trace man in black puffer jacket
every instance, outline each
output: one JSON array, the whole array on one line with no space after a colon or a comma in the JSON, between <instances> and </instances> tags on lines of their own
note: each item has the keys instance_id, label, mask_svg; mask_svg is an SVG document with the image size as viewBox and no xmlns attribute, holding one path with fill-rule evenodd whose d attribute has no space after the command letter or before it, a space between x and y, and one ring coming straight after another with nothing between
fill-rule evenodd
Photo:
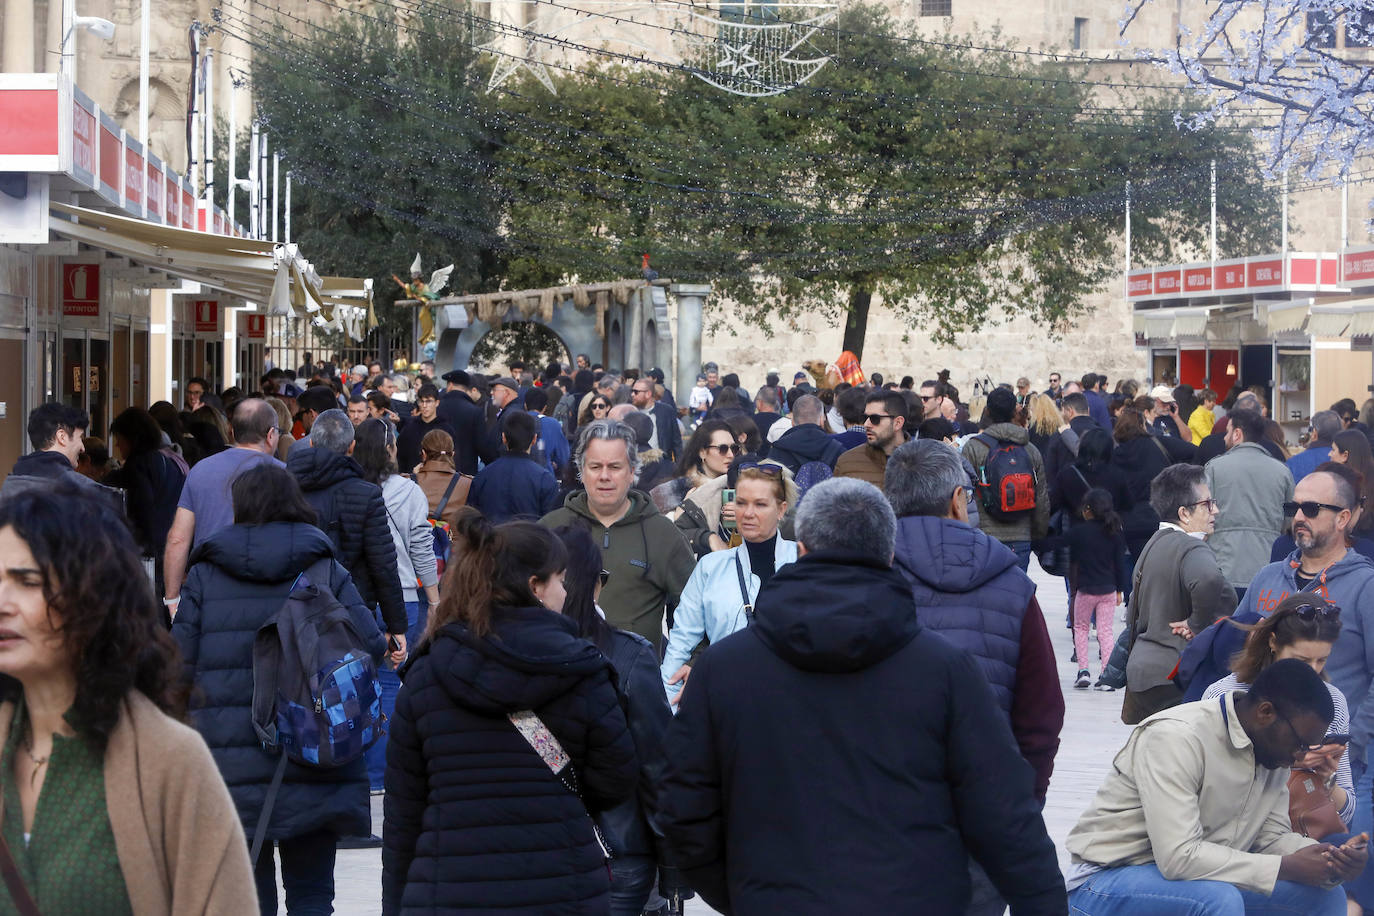
<instances>
[{"instance_id":1,"label":"man in black puffer jacket","mask_svg":"<svg viewBox=\"0 0 1374 916\"><path fill-rule=\"evenodd\" d=\"M381 489L363 478L362 468L349 456L353 445L353 427L344 411L333 409L321 413L311 426L311 447L289 455L287 468L298 479L306 498L318 515L318 525L335 545L337 558L349 572L364 602L370 607L380 607L385 629L400 645L399 660L404 658L407 619L395 552Z\"/></svg>"},{"instance_id":2,"label":"man in black puffer jacket","mask_svg":"<svg viewBox=\"0 0 1374 916\"><path fill-rule=\"evenodd\" d=\"M797 511L798 561L778 571L757 597L755 623L708 648L695 665L664 747L669 764L661 799L661 825L687 881L715 909L740 916L918 913L928 916L963 916L970 902L969 856L984 868L1015 916L1065 916L1066 891L1032 786L1032 773L973 658L920 624L907 580L891 567L896 527L892 509L877 487L855 479L832 479L813 486Z\"/></svg>"},{"instance_id":3,"label":"man in black puffer jacket","mask_svg":"<svg viewBox=\"0 0 1374 916\"><path fill-rule=\"evenodd\" d=\"M795 475L801 466L813 461L820 461L833 468L845 447L820 426L824 422L825 410L823 403L814 395L805 395L797 399L792 410L792 428L780 436L770 447L768 455L770 459L782 464Z\"/></svg>"}]
</instances>

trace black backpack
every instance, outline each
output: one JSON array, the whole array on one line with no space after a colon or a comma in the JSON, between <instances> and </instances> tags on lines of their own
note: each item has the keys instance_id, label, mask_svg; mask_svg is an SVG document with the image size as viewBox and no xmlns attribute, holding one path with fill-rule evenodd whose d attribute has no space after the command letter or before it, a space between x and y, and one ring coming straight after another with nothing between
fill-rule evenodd
<instances>
[{"instance_id":1,"label":"black backpack","mask_svg":"<svg viewBox=\"0 0 1374 916\"><path fill-rule=\"evenodd\" d=\"M310 767L335 768L357 759L382 736L386 719L382 711L376 665L348 611L334 595L329 585L334 559L320 559L297 577L281 609L257 630L253 650L253 726L265 750L280 750L281 756L265 801L254 838L253 862L257 860L287 760Z\"/></svg>"},{"instance_id":2,"label":"black backpack","mask_svg":"<svg viewBox=\"0 0 1374 916\"><path fill-rule=\"evenodd\" d=\"M988 449L987 456L978 471L979 479L977 486L983 508L995 519L1008 522L1017 521L1036 508L1036 491L1034 470L1029 453L1025 447L1010 441L998 440L981 432L975 438L985 443Z\"/></svg>"}]
</instances>

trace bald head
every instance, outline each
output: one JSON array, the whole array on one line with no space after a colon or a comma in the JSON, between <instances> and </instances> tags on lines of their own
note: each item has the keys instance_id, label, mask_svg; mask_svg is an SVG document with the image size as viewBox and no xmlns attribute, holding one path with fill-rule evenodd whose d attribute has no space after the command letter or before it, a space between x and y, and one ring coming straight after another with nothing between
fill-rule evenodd
<instances>
[{"instance_id":1,"label":"bald head","mask_svg":"<svg viewBox=\"0 0 1374 916\"><path fill-rule=\"evenodd\" d=\"M825 409L823 402L817 397L813 395L804 395L798 398L792 408L794 425L804 425L809 424L820 425L824 417Z\"/></svg>"},{"instance_id":2,"label":"bald head","mask_svg":"<svg viewBox=\"0 0 1374 916\"><path fill-rule=\"evenodd\" d=\"M232 410L231 425L236 444L245 446L265 444L270 432L277 427L277 414L274 408L266 399L256 398L247 398L238 402Z\"/></svg>"}]
</instances>

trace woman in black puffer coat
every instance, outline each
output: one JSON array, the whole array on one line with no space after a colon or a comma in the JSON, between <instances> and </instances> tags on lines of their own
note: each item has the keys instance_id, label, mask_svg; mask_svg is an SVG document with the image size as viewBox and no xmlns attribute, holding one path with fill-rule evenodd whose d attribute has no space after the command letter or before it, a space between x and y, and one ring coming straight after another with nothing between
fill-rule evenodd
<instances>
[{"instance_id":1,"label":"woman in black puffer coat","mask_svg":"<svg viewBox=\"0 0 1374 916\"><path fill-rule=\"evenodd\" d=\"M241 473L231 488L236 523L215 533L195 550L171 633L180 647L193 688L190 721L205 739L228 787L250 845L279 757L262 749L252 723L254 641L259 628L282 607L298 575L319 560L335 556L330 540L314 523L314 514L292 475L281 467L260 465ZM277 893L272 841L279 843L283 881L291 911L328 912L333 899L333 875L337 837L370 834L369 784L363 757L343 766L324 770L288 763L255 871L262 912L275 914ZM346 570L335 560L329 582L330 591L347 609L373 658L379 665L387 646L372 613L363 603Z\"/></svg>"},{"instance_id":2,"label":"woman in black puffer coat","mask_svg":"<svg viewBox=\"0 0 1374 916\"><path fill-rule=\"evenodd\" d=\"M561 613L566 550L552 533L536 524L513 522L495 528L471 508L463 510L454 527L455 551L462 559L447 574L441 604L431 616L422 644L404 668L388 745L383 847L383 915L463 912L517 914L607 914L609 906L609 872L589 813L611 808L634 793L639 766L610 663ZM566 753L582 797L575 796L509 719L510 714L532 710Z\"/></svg>"}]
</instances>

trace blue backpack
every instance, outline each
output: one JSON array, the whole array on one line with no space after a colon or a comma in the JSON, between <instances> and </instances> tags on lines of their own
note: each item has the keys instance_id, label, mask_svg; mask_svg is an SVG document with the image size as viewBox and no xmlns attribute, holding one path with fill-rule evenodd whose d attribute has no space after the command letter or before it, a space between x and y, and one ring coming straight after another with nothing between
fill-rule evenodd
<instances>
[{"instance_id":1,"label":"blue backpack","mask_svg":"<svg viewBox=\"0 0 1374 916\"><path fill-rule=\"evenodd\" d=\"M798 504L807 491L817 484L832 478L833 474L832 465L820 460L815 460L804 463L800 466L794 478L798 491Z\"/></svg>"},{"instance_id":2,"label":"blue backpack","mask_svg":"<svg viewBox=\"0 0 1374 916\"><path fill-rule=\"evenodd\" d=\"M281 754L254 836L254 862L266 835L272 809L288 761L319 768L334 768L358 759L385 733L377 668L346 607L339 602L329 586L334 559L320 559L297 577L281 609L256 634L253 651L253 726L265 750L279 750Z\"/></svg>"}]
</instances>

